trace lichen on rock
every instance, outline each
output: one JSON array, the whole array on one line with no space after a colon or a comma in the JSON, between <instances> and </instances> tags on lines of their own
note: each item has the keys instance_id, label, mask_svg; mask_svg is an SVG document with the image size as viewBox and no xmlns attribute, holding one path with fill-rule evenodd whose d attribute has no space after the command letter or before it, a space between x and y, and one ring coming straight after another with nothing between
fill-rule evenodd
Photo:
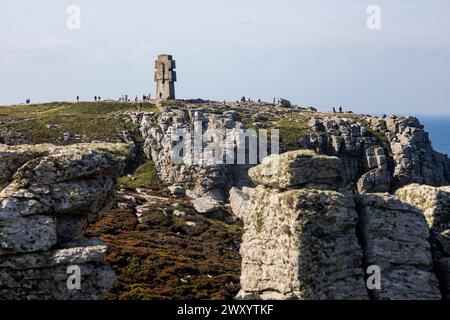
<instances>
[{"instance_id":1,"label":"lichen on rock","mask_svg":"<svg viewBox=\"0 0 450 320\"><path fill-rule=\"evenodd\" d=\"M281 191L279 187L297 186L335 181L339 181L340 167L339 158L319 156L311 152L298 152L294 151L280 156L270 156L263 164L252 169L250 174L256 184L263 183L268 185L259 185L253 190L248 189L241 191L233 188L230 193L231 205L235 214L244 221L245 231L241 247L242 263L241 290L237 298L248 299L368 299L367 291L364 284L362 264L362 251L358 243L356 228L358 218L351 195L332 190L305 188ZM270 176L266 180L259 174L272 165L271 161L283 164L277 178Z\"/></svg>"},{"instance_id":2,"label":"lichen on rock","mask_svg":"<svg viewBox=\"0 0 450 320\"><path fill-rule=\"evenodd\" d=\"M122 173L129 150L127 145L119 144L82 144L63 147L47 145L0 147L0 162L5 168L1 181L3 185L0 196L0 299L98 299L112 286L115 277L113 271L105 259L106 248L101 241L93 239L86 240L83 235L89 223L97 220L104 212L110 208L114 200L114 179ZM82 290L70 290L66 283L68 277L67 268L74 265L80 268L82 280Z\"/></svg>"}]
</instances>

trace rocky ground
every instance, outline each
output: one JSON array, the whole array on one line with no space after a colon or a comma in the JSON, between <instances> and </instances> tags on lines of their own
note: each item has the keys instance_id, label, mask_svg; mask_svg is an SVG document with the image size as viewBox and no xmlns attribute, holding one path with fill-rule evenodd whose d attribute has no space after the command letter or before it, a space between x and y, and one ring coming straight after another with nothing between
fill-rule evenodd
<instances>
[{"instance_id":1,"label":"rocky ground","mask_svg":"<svg viewBox=\"0 0 450 320\"><path fill-rule=\"evenodd\" d=\"M49 143L76 151L67 145L94 142L93 146L113 142L126 143L129 152L121 170L108 173L107 179L118 176L113 206L94 219L83 237L99 237L108 249L106 258L116 273L117 280L105 297L109 299L231 299L239 293L240 297L325 299L410 298L436 298L439 284L429 269L437 270L441 292L445 295L449 285L447 240L448 236L448 217L447 189L437 192L435 187L450 185L450 159L434 151L426 133L414 117L377 117L347 113L318 112L314 109L292 106L285 102L277 105L261 102L216 102L197 100L158 102L139 104L108 101L95 103L55 103L35 105L0 107L0 143L9 153L16 145ZM280 130L281 152L308 149L301 157L288 154L281 175L267 177L267 170L272 167L271 158L256 169L247 170L254 166L189 164L173 165L170 158L172 143L171 133L178 129L190 129L199 121L205 131L217 129L221 132L263 128ZM371 261L386 265L390 282L403 281L402 291L367 292L363 286L363 267ZM14 173L20 165L36 157L48 155L38 150L26 156L7 156L0 166L0 188L5 198ZM428 193L435 196L415 204L415 197L407 186L413 183L430 186ZM410 279L404 273L412 271L422 275L421 291L410 297ZM445 226L428 225L432 230L432 244L427 240L426 221L418 218L423 213L427 221L446 220ZM412 246L419 249L419 256L406 259L400 254ZM389 229L391 223L400 225L389 234L377 233L380 221L383 229ZM404 224L418 225L410 237ZM334 228L321 228L320 223L335 221ZM331 283L338 280L341 291L330 290ZM380 214L376 220L364 212L375 210ZM413 209L392 195L396 192L397 197L419 208ZM386 250L390 257L378 256L378 250ZM308 245L311 237L318 238L315 245ZM254 275L261 273L272 277L261 279ZM71 199L68 205L77 208ZM333 201L342 205L337 209Z\"/></svg>"}]
</instances>

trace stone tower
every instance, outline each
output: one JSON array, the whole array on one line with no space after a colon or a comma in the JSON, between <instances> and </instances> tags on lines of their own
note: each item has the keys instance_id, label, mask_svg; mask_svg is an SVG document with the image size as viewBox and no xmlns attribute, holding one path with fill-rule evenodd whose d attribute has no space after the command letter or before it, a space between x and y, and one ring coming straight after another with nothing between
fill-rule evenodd
<instances>
[{"instance_id":1,"label":"stone tower","mask_svg":"<svg viewBox=\"0 0 450 320\"><path fill-rule=\"evenodd\" d=\"M157 84L156 99L168 100L169 99L175 99L175 89L176 73L174 69L176 68L176 64L171 55L164 54L158 56L158 60L155 61L155 80Z\"/></svg>"}]
</instances>

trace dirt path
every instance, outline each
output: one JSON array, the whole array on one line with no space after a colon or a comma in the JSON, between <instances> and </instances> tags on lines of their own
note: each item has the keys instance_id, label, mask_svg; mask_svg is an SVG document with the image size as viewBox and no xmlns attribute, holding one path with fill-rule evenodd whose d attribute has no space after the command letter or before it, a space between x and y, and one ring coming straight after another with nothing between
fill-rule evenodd
<instances>
[{"instance_id":1,"label":"dirt path","mask_svg":"<svg viewBox=\"0 0 450 320\"><path fill-rule=\"evenodd\" d=\"M67 106L63 106L48 110L40 112L39 112L33 114L41 115L39 114L44 114L58 111L66 108L70 106L65 105Z\"/></svg>"}]
</instances>

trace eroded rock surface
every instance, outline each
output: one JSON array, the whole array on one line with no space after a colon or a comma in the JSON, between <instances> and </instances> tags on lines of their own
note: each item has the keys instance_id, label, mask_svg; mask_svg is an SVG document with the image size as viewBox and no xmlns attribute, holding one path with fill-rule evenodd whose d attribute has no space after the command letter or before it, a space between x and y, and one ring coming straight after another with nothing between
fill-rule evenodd
<instances>
[{"instance_id":1,"label":"eroded rock surface","mask_svg":"<svg viewBox=\"0 0 450 320\"><path fill-rule=\"evenodd\" d=\"M47 145L0 147L0 163L3 168L0 184L0 299L99 299L112 285L115 277L113 271L105 259L106 248L101 241L93 239L85 239L84 234L89 222L93 222L112 206L114 199L114 178L120 175L124 167L129 151L127 146L122 144L82 144L63 147ZM70 275L67 271L69 266L77 266L81 272L81 290L69 290L66 282Z\"/></svg>"},{"instance_id":2,"label":"eroded rock surface","mask_svg":"<svg viewBox=\"0 0 450 320\"><path fill-rule=\"evenodd\" d=\"M245 231L241 247L242 263L241 290L237 298L246 299L251 298L274 299L368 299L368 294L364 284L364 278L362 266L362 251L358 243L356 232L358 217L354 207L353 197L349 194L341 193L336 191L310 188L292 189L310 183L324 182L328 179L336 179L336 164L337 158L317 156L310 152L306 153L305 167L298 166L300 158L304 160L305 154L293 151L279 157L271 156L270 161L284 164L276 177L280 183L272 184L274 176L270 175L267 181L260 179L260 174L270 165L268 161L252 170L250 174L256 183L266 182L273 187L258 185L255 189L231 190L230 199L234 213L244 221ZM308 176L309 165L321 163L312 174ZM297 171L305 170L301 175L286 171L293 168ZM320 167L323 167L323 175L320 174ZM291 177L302 177L297 179Z\"/></svg>"},{"instance_id":3,"label":"eroded rock surface","mask_svg":"<svg viewBox=\"0 0 450 320\"><path fill-rule=\"evenodd\" d=\"M420 208L425 214L426 219L431 230L432 248L433 257L437 274L441 284L441 289L446 298L450 300L450 209L450 187L436 187L413 184L397 190L396 194L399 198Z\"/></svg>"},{"instance_id":4,"label":"eroded rock surface","mask_svg":"<svg viewBox=\"0 0 450 320\"><path fill-rule=\"evenodd\" d=\"M250 170L250 175L258 186L254 188L232 189L230 193L230 203L235 215L244 222L245 231L241 247L242 262L241 291L237 298L289 299L442 299L437 278L434 273L429 231L424 214L421 210L386 193L363 193L359 196L336 186L327 189L327 184L321 183L331 177L335 182L337 170L330 176L330 168L339 168L335 157L326 157L307 153L309 159L299 166L299 160L304 158L305 152L293 151L279 156L271 156L261 165ZM381 289L368 290L365 281L365 272L370 265L379 267L381 274ZM312 166L318 170L311 170L311 163L321 163L321 166ZM275 175L271 169L275 165L279 170ZM372 165L379 165L379 160L375 158Z\"/></svg>"},{"instance_id":5,"label":"eroded rock surface","mask_svg":"<svg viewBox=\"0 0 450 320\"><path fill-rule=\"evenodd\" d=\"M377 265L381 270L381 290L372 290L371 293L375 299L410 300L441 299L438 282L436 276L432 271L433 267L433 262L431 254L431 246L429 240L429 232L423 212L389 194L363 194L357 198L358 211L360 219L359 228L364 255L365 266Z\"/></svg>"},{"instance_id":6,"label":"eroded rock surface","mask_svg":"<svg viewBox=\"0 0 450 320\"><path fill-rule=\"evenodd\" d=\"M222 114L207 113L190 106L175 106L173 107L165 107L160 114L152 113L142 113L133 116L133 121L139 124L145 141L144 149L148 157L154 160L161 180L166 184L180 186L186 189L187 195L194 199L201 198L196 204L208 212L214 209L215 205L203 205L204 201L223 203L226 199L231 186L242 186L251 184L247 171L250 165L243 165L237 166L227 165L225 161L221 163L215 163L213 154L207 149L212 147L214 143L220 140L220 146L223 151L227 148L234 151L235 143L231 146L226 146L225 138L227 133L231 136L236 136L238 131L244 127L238 120L236 112L226 112ZM173 141L174 137L184 132L188 132L192 134L197 131L203 133L202 138L208 136L213 137L217 132L220 137L214 137L211 143L203 142L200 148L205 151L201 157L194 158L195 150L191 149L191 153L185 152L180 163L173 163L173 146L180 141ZM187 149L195 146L186 145Z\"/></svg>"},{"instance_id":7,"label":"eroded rock surface","mask_svg":"<svg viewBox=\"0 0 450 320\"><path fill-rule=\"evenodd\" d=\"M433 150L428 135L424 130L418 119L411 117L393 117L383 118L351 115L347 117L339 116L316 117L310 124L310 129L316 132L300 138L300 146L324 154L339 156L342 160L345 181L357 183L357 187L360 192L388 192L409 184L414 183L441 186L450 184L450 162L448 157Z\"/></svg>"}]
</instances>

